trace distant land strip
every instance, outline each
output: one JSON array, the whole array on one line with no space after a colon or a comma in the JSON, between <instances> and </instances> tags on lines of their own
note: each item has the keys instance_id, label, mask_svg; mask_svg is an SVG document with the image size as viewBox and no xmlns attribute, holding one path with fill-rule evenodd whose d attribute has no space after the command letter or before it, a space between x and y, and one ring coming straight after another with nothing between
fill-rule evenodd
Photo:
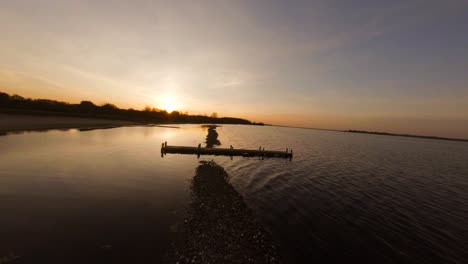
<instances>
[{"instance_id":1,"label":"distant land strip","mask_svg":"<svg viewBox=\"0 0 468 264\"><path fill-rule=\"evenodd\" d=\"M452 138L433 136L424 136L420 135L404 134L391 133L383 132L363 131L361 130L347 130L343 132L347 132L351 133L370 134L375 135L394 136L404 137L417 138L429 139L442 140L451 141L468 142L468 139Z\"/></svg>"},{"instance_id":2,"label":"distant land strip","mask_svg":"<svg viewBox=\"0 0 468 264\"><path fill-rule=\"evenodd\" d=\"M281 127L290 128L307 129L315 130L330 131L339 132L343 132L343 130L333 129L320 128L310 127L293 126L283 125L279 125L263 124L266 126L270 126Z\"/></svg>"},{"instance_id":3,"label":"distant land strip","mask_svg":"<svg viewBox=\"0 0 468 264\"><path fill-rule=\"evenodd\" d=\"M444 140L449 141L468 142L468 139L454 138L441 137L435 136L424 136L420 135L404 134L393 133L383 132L379 132L360 130L346 130L328 129L324 128L302 127L295 126L279 125L275 125L265 124L265 126L285 127L288 128L309 129L314 130L329 131L340 132L353 133L368 134L377 135L392 136L405 137L418 138L427 139Z\"/></svg>"}]
</instances>

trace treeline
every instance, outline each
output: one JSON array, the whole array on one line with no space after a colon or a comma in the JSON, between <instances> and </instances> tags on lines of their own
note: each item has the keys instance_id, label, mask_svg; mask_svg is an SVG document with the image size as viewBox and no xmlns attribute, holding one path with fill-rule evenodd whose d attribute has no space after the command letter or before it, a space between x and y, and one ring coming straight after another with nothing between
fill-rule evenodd
<instances>
[{"instance_id":1,"label":"treeline","mask_svg":"<svg viewBox=\"0 0 468 264\"><path fill-rule=\"evenodd\" d=\"M244 119L228 117L223 117L219 118L215 112L211 116L201 115L190 115L187 113L183 113L176 111L169 113L167 111L146 107L142 110L128 109L122 109L112 104L108 103L101 105L97 105L90 101L83 101L78 104L73 104L59 101L44 99L32 99L0 92L0 111L8 113L12 113L38 115L53 115L68 116L123 120L148 123L208 123L231 124L264 125L260 123L251 122Z\"/></svg>"}]
</instances>

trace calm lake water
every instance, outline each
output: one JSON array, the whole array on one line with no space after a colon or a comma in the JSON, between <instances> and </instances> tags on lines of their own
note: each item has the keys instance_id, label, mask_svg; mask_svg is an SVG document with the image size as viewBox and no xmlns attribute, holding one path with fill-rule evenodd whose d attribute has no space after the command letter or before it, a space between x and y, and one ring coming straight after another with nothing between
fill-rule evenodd
<instances>
[{"instance_id":1,"label":"calm lake water","mask_svg":"<svg viewBox=\"0 0 468 264\"><path fill-rule=\"evenodd\" d=\"M38 132L0 136L0 263L141 263L158 262L170 248L171 234L184 219L185 209L190 201L189 183L200 160L214 160L228 172L232 184L244 197L249 207L276 239L288 263L328 263L350 261L377 263L466 263L468 256L468 143L289 128L226 125L217 129L222 147L278 149L293 148L295 154L294 159L222 157L167 154L164 158L160 154L161 141L173 145L197 145L205 141L207 129L192 125L182 125L180 129L156 127L129 127L81 132L77 130Z\"/></svg>"}]
</instances>

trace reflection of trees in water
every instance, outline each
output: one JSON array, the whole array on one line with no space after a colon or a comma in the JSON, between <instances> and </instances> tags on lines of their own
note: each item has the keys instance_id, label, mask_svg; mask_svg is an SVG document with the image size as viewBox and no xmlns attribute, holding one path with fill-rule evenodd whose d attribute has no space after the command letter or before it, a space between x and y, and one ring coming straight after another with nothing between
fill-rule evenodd
<instances>
[{"instance_id":1,"label":"reflection of trees in water","mask_svg":"<svg viewBox=\"0 0 468 264\"><path fill-rule=\"evenodd\" d=\"M218 139L218 134L216 130L217 126L215 125L212 125L208 126L208 133L206 139L206 146L207 148L211 148L216 145L217 146L221 145L221 143Z\"/></svg>"},{"instance_id":2,"label":"reflection of trees in water","mask_svg":"<svg viewBox=\"0 0 468 264\"><path fill-rule=\"evenodd\" d=\"M191 195L192 199L188 211L188 216L179 232L180 238L176 244L175 259L181 263L279 263L277 250L270 236L256 220L240 195L228 181L228 176L224 169L213 161L201 161L191 183Z\"/></svg>"}]
</instances>

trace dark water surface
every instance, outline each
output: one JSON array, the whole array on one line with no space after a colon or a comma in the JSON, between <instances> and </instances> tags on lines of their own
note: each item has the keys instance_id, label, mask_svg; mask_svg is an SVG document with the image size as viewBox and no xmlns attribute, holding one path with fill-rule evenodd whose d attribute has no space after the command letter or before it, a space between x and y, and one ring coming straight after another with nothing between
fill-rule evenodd
<instances>
[{"instance_id":1,"label":"dark water surface","mask_svg":"<svg viewBox=\"0 0 468 264\"><path fill-rule=\"evenodd\" d=\"M259 219L278 241L288 263L327 263L357 261L363 263L465 263L468 258L468 143L275 127L224 126L217 129L222 147L279 149L294 148L294 160L230 157L201 157L200 160L214 160L226 170L234 187L242 194ZM185 216L185 209L190 199L189 184L199 163L197 156L185 155L160 156L160 143L167 140L170 145L196 146L206 141L207 129L185 124L181 129L154 127L132 127L80 132L75 130L26 133L0 137L0 258L2 263L157 263L170 248L171 235Z\"/></svg>"}]
</instances>

